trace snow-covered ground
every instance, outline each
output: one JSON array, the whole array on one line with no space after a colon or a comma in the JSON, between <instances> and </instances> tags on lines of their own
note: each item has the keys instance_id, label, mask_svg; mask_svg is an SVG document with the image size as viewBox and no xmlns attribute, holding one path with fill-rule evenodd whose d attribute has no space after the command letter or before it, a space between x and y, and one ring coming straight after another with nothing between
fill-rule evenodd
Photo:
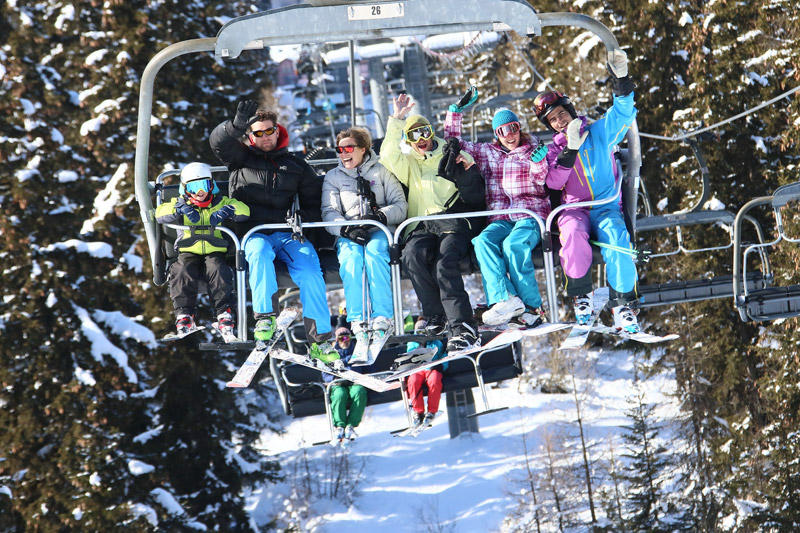
<instances>
[{"instance_id":1,"label":"snow-covered ground","mask_svg":"<svg viewBox=\"0 0 800 533\"><path fill-rule=\"evenodd\" d=\"M644 392L645 403L658 406L656 419L668 423L678 415L672 396L675 386L674 376L669 371L640 381L638 390L634 377L634 364L645 357L622 350L595 348L571 352L554 352L547 343L532 344L528 341L526 357L535 367L524 380L519 378L488 389L491 407L508 406L507 410L479 417L480 433L450 438L446 413L440 414L433 427L416 438L395 438L388 432L405 426L406 414L400 402L368 408L358 431L359 437L347 452L327 445L311 447L309 443L327 439L328 425L324 415L287 421L285 434L264 433L263 442L264 451L280 460L287 478L284 483L267 487L251 495L250 513L255 523L263 524L276 516L301 531L362 533L439 531L464 532L500 531L503 520L519 506L519 499L531 498L524 487L526 453L540 491L539 500L546 506L547 443L576 468L581 466L576 404L578 398L595 479L594 491L609 479L604 468L612 449L616 460L624 451L621 427L632 424L626 413L637 390ZM564 373L560 383L571 391L563 394L543 394L535 383L548 382L552 376L544 364L552 357L565 357L560 366L575 369ZM588 508L579 503L575 513L584 524L589 522ZM477 408L483 408L479 392L475 390ZM669 440L668 429L659 438ZM346 471L346 480L336 479Z\"/></svg>"}]
</instances>

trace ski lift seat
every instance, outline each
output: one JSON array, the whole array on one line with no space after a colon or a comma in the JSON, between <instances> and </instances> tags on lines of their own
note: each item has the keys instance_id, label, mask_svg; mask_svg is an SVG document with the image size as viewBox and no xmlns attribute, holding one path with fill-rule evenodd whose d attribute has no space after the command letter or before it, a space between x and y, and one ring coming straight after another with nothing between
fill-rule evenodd
<instances>
[{"instance_id":1,"label":"ski lift seat","mask_svg":"<svg viewBox=\"0 0 800 533\"><path fill-rule=\"evenodd\" d=\"M765 321L800 316L800 285L774 286L764 285L755 289L743 285L753 272L747 270L748 262L747 257L750 252L765 254L768 248L774 247L780 243L795 244L800 243L800 238L787 234L782 209L790 203L800 201L800 181L778 187L771 196L755 198L743 206L738 212L734 226L734 303L738 310L742 320ZM761 243L748 245L742 241L742 223L746 220L755 220L749 213L755 206L771 206L775 222L775 240L767 242L760 238ZM762 260L761 269L770 282L777 277L769 265Z\"/></svg>"},{"instance_id":2,"label":"ski lift seat","mask_svg":"<svg viewBox=\"0 0 800 533\"><path fill-rule=\"evenodd\" d=\"M325 414L324 395L324 384L320 371L302 365L279 363L273 367L273 375L276 384L282 391L285 412L295 418ZM512 379L522 374L521 350L518 344L488 353L480 359L481 374L485 384L494 383ZM467 360L457 359L449 362L448 368L443 375L443 393L477 387L478 383L474 365ZM384 349L372 369L374 373L387 372L394 359L406 351L404 343ZM380 393L368 389L367 405L375 405L401 400L400 388ZM497 333L491 332L482 332L481 336L484 344ZM393 337L392 342L398 341L401 337Z\"/></svg>"},{"instance_id":3,"label":"ski lift seat","mask_svg":"<svg viewBox=\"0 0 800 533\"><path fill-rule=\"evenodd\" d=\"M678 226L685 226L705 224L721 224L732 225L735 218L735 214L725 210L720 210L716 211L696 211L677 214L670 214L637 218L636 229L639 232L659 230L672 228Z\"/></svg>"},{"instance_id":4,"label":"ski lift seat","mask_svg":"<svg viewBox=\"0 0 800 533\"><path fill-rule=\"evenodd\" d=\"M661 305L670 305L722 298L729 298L733 296L733 275L727 275L686 281L673 281L661 284L639 286L639 307L649 307ZM764 289L767 285L767 281L760 272L749 272L748 277L748 291L754 291Z\"/></svg>"}]
</instances>

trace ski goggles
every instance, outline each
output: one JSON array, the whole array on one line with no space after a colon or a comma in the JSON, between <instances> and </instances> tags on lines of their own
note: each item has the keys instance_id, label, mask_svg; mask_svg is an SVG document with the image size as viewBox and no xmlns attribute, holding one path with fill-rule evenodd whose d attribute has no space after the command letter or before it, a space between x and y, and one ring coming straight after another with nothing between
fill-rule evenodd
<instances>
[{"instance_id":1,"label":"ski goggles","mask_svg":"<svg viewBox=\"0 0 800 533\"><path fill-rule=\"evenodd\" d=\"M348 145L346 146L338 146L334 149L338 154L345 153L353 153L355 148L358 146L354 145Z\"/></svg>"},{"instance_id":2,"label":"ski goggles","mask_svg":"<svg viewBox=\"0 0 800 533\"><path fill-rule=\"evenodd\" d=\"M265 135L269 136L273 134L277 131L277 126L272 126L274 127L270 127L263 130L252 131L251 134L256 137L260 138Z\"/></svg>"},{"instance_id":3,"label":"ski goggles","mask_svg":"<svg viewBox=\"0 0 800 533\"><path fill-rule=\"evenodd\" d=\"M519 122L513 122L506 124L499 127L495 130L495 134L499 137L504 137L520 132L521 127Z\"/></svg>"},{"instance_id":4,"label":"ski goggles","mask_svg":"<svg viewBox=\"0 0 800 533\"><path fill-rule=\"evenodd\" d=\"M565 99L558 105L567 105L571 102L567 99L564 94L558 91L547 91L549 92L540 93L534 100L534 111L537 117L541 117L543 113L556 104L562 99Z\"/></svg>"},{"instance_id":5,"label":"ski goggles","mask_svg":"<svg viewBox=\"0 0 800 533\"><path fill-rule=\"evenodd\" d=\"M211 178L204 178L191 181L185 184L185 188L188 193L196 195L200 195L213 190L213 184Z\"/></svg>"},{"instance_id":6,"label":"ski goggles","mask_svg":"<svg viewBox=\"0 0 800 533\"><path fill-rule=\"evenodd\" d=\"M408 131L407 134L408 139L413 143L419 142L421 140L426 140L432 138L434 134L432 126L428 125L424 125L413 129Z\"/></svg>"},{"instance_id":7,"label":"ski goggles","mask_svg":"<svg viewBox=\"0 0 800 533\"><path fill-rule=\"evenodd\" d=\"M338 341L344 342L348 342L350 340L350 336L345 334L344 334L336 337Z\"/></svg>"}]
</instances>

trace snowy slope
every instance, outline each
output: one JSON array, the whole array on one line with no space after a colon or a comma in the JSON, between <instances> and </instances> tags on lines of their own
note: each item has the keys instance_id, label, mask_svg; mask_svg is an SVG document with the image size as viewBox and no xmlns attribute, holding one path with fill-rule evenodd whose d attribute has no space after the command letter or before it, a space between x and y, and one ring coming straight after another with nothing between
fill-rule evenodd
<instances>
[{"instance_id":1,"label":"snowy slope","mask_svg":"<svg viewBox=\"0 0 800 533\"><path fill-rule=\"evenodd\" d=\"M285 435L264 434L264 453L278 456L288 477L280 486L269 486L251 496L253 521L262 525L281 513L283 525L292 524L302 531L362 533L438 531L483 532L500 530L504 518L516 508L524 485L519 482L525 471L525 436L535 478L544 480L546 463L544 453L546 440L559 441L562 448L575 448L577 434L575 394L543 394L530 385L531 378L547 378L543 373L505 383L489 391L492 407L504 405L510 409L479 418L480 432L450 440L446 414L441 414L433 427L416 439L392 437L388 431L405 426L405 411L400 403L369 407L358 431L360 436L348 453L326 446L309 447L309 443L328 437L327 422L323 415L289 422ZM617 456L622 452L621 427L631 423L624 413L631 405L625 401L634 395L634 354L620 350L604 351L600 348L568 353L574 363L577 389L587 440L595 470L594 491L608 478L600 466L607 462L611 443ZM658 418L667 422L678 414L669 397L674 389L674 375L667 373L643 381L646 403L659 405ZM336 487L336 474L348 469L359 479L353 505L348 505L347 487ZM588 523L590 518L586 508L574 511L581 522ZM580 453L570 453L572 467L580 466ZM483 405L476 389L477 409ZM563 380L571 389L572 377Z\"/></svg>"}]
</instances>

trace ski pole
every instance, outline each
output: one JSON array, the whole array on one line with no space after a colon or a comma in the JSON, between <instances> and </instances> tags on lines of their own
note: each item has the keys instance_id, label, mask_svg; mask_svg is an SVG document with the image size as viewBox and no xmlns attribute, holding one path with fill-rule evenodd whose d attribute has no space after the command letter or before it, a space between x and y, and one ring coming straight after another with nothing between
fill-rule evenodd
<instances>
[{"instance_id":1,"label":"ski pole","mask_svg":"<svg viewBox=\"0 0 800 533\"><path fill-rule=\"evenodd\" d=\"M610 244L598 242L599 241L589 240L589 243L597 246L601 248L604 248L631 256L637 263L645 263L649 262L651 251L646 249L639 250L626 248Z\"/></svg>"}]
</instances>

